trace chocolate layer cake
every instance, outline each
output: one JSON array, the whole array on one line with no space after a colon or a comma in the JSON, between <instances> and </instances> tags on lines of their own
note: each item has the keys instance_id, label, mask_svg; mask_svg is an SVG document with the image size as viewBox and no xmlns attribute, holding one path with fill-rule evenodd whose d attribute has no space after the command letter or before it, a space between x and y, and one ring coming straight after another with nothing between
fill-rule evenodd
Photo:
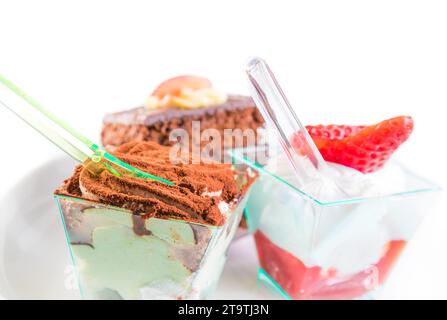
<instances>
[{"instance_id":1,"label":"chocolate layer cake","mask_svg":"<svg viewBox=\"0 0 447 320\"><path fill-rule=\"evenodd\" d=\"M244 190L239 189L235 180L235 172L230 165L222 164L172 164L169 157L169 148L150 142L138 142L134 141L120 146L111 153L123 161L141 170L173 182L176 186L171 186L152 180L144 180L127 176L117 177L105 169L99 176L95 176L81 166L77 167L72 177L65 181L63 186L56 190L56 194L76 197L122 208L127 209L144 218L154 217L163 218L173 218L212 225L223 225L229 211L236 205Z\"/></svg>"},{"instance_id":2,"label":"chocolate layer cake","mask_svg":"<svg viewBox=\"0 0 447 320\"><path fill-rule=\"evenodd\" d=\"M168 108L151 110L145 107L141 107L122 112L109 114L105 116L102 132L102 143L106 146L108 145L117 146L133 140L154 141L163 145L169 145L173 143L169 141L170 132L174 129L178 128L182 128L186 130L191 138L192 128L192 121L200 121L200 127L201 131L212 128L218 130L222 138L222 146L237 147L242 147L235 144L232 137L227 138L224 142L224 129L251 129L256 133L256 129L263 126L264 121L251 98L237 95L230 95L226 101L217 105L192 109ZM243 142L244 146L251 144Z\"/></svg>"}]
</instances>

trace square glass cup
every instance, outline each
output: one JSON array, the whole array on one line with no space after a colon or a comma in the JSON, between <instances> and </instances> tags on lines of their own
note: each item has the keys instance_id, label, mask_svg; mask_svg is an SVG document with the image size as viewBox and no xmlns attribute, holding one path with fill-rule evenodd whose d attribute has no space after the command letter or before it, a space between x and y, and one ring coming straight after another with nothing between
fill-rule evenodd
<instances>
[{"instance_id":1,"label":"square glass cup","mask_svg":"<svg viewBox=\"0 0 447 320\"><path fill-rule=\"evenodd\" d=\"M258 278L271 289L288 299L352 299L371 298L384 282L391 269L423 218L432 208L440 193L439 187L395 162L388 163L392 170L400 172L402 188L398 192L386 193L360 198L329 198L321 200L292 185L283 164L274 171L270 171L263 165L274 159L257 161L259 150L251 149L240 149L233 151L233 161L247 165L260 174L253 186L245 210L248 227L254 237L260 264Z\"/></svg>"},{"instance_id":2,"label":"square glass cup","mask_svg":"<svg viewBox=\"0 0 447 320\"><path fill-rule=\"evenodd\" d=\"M222 272L226 259L227 249L239 225L248 196L248 189L234 206L230 208L224 226L213 226L173 219L144 218L124 209L77 198L64 196L55 196L64 226L68 245L77 277L82 298L87 299L206 299L212 295ZM242 188L247 181L246 170L236 171L238 184Z\"/></svg>"}]
</instances>

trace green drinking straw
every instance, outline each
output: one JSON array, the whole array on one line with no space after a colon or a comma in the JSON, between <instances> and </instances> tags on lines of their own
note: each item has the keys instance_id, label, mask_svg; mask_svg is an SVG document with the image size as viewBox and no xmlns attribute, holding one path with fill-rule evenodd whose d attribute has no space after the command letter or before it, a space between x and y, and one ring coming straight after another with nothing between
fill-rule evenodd
<instances>
[{"instance_id":1,"label":"green drinking straw","mask_svg":"<svg viewBox=\"0 0 447 320\"><path fill-rule=\"evenodd\" d=\"M174 185L174 183L162 178L142 171L120 160L104 150L85 137L66 123L58 118L18 87L0 74L0 82L7 91L0 90L0 103L10 110L49 140L77 161L94 174L98 174L104 170L107 170L116 176L120 176L124 173L138 178L155 180L170 185ZM9 95L9 99L20 97L22 101L9 102L7 99ZM38 120L38 115L43 116L43 119L48 121L47 125ZM56 129L60 128L66 137L62 136ZM23 100L28 103L23 105ZM32 112L37 110L37 115Z\"/></svg>"}]
</instances>

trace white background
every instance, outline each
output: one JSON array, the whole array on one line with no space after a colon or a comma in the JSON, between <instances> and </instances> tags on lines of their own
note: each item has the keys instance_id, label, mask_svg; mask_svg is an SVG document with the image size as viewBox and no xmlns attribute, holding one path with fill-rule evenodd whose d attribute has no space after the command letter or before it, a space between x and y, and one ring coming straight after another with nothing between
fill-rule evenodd
<instances>
[{"instance_id":1,"label":"white background","mask_svg":"<svg viewBox=\"0 0 447 320\"><path fill-rule=\"evenodd\" d=\"M299 115L307 124L328 123L364 124L403 114L413 115L416 129L410 139L395 156L443 186L447 185L446 157L447 59L447 3L443 1L233 1L8 1L0 0L0 72L18 84L48 108L94 139L98 140L102 114L139 105L160 81L179 74L197 74L209 77L217 87L232 92L247 93L243 67L248 57L258 55L268 60ZM447 267L447 228L446 205L442 203L438 210L428 204L427 210L432 212L391 280L398 283L388 296L394 298L447 298L445 271ZM0 108L1 158L0 197L28 171L60 153L57 149L35 133L4 108Z\"/></svg>"}]
</instances>

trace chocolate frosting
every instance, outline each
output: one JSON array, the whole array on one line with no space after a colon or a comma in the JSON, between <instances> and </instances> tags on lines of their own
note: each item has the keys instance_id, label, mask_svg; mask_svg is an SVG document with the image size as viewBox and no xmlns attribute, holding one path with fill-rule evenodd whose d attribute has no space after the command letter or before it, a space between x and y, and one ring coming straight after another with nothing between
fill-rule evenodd
<instances>
[{"instance_id":1,"label":"chocolate frosting","mask_svg":"<svg viewBox=\"0 0 447 320\"><path fill-rule=\"evenodd\" d=\"M179 118L189 116L213 115L218 111L224 110L231 111L255 107L254 101L250 97L239 95L229 95L227 101L221 104L204 108L189 109L173 108L149 110L143 106L124 111L105 115L104 119L104 123L136 124L139 124L149 126L159 122L165 122L175 118Z\"/></svg>"},{"instance_id":2,"label":"chocolate frosting","mask_svg":"<svg viewBox=\"0 0 447 320\"><path fill-rule=\"evenodd\" d=\"M223 202L231 206L236 204L241 192L238 187L235 180L235 173L230 165L224 164L172 164L169 158L169 147L164 147L152 142L129 142L110 152L118 158L143 171L169 180L175 183L173 187L153 180L143 180L135 177L125 176L118 177L106 170L96 176L80 166L76 168L72 177L66 180L63 186L56 190L56 194L81 198L130 210L134 213L143 217L176 218L189 221L214 225L223 225L225 221L225 214L219 210L219 203Z\"/></svg>"}]
</instances>

